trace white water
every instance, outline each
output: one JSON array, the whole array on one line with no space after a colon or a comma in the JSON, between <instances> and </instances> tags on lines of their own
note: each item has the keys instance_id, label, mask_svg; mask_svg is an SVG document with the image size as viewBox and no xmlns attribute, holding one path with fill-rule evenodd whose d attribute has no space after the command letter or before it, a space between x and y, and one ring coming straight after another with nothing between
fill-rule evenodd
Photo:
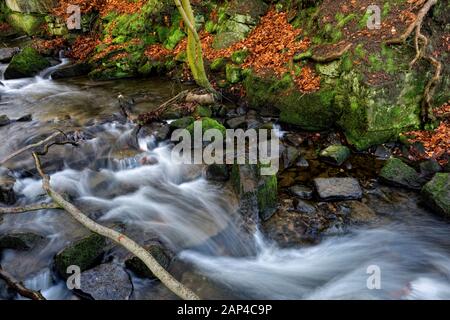
<instances>
[{"instance_id":1,"label":"white water","mask_svg":"<svg viewBox=\"0 0 450 320\"><path fill-rule=\"evenodd\" d=\"M257 232L252 239L245 236L238 226L241 222L236 214L237 206L234 196L219 186L207 182L202 176L202 167L177 165L170 160L170 145L156 145L153 137L140 137L134 156L117 158L116 151L128 148L132 127L110 122L100 128L95 139L84 142L75 155L72 146L65 149L66 168L51 175L52 183L56 189L67 194L84 210L100 222L108 226L123 224L127 234L141 242L156 236L178 254L177 258L191 265L191 269L214 282L220 290L231 292L231 296L236 298L271 299L450 299L450 231L446 223L435 218L415 204L416 199L408 200L401 209L388 203L372 208L379 214L392 214L393 222L369 228L356 228L345 235L329 237L316 246L280 249ZM74 239L86 232L62 212L48 211L5 216L0 228L0 233L21 230L34 231L46 237L46 244L29 252L4 251L0 262L5 269L10 270L32 289L41 290L48 299L70 299L74 297L62 281L55 278L51 270L53 255ZM10 104L25 97L36 107L50 97L62 103L76 92L88 95L92 93L73 84L67 85L49 80L47 69L43 77L5 81L5 87L0 89L7 97ZM22 178L17 181L15 188L20 198L19 205L49 200L44 195L38 178ZM381 270L381 290L367 289L367 266L378 265ZM85 168L78 170L70 167L71 158L93 151L98 156ZM153 287L154 283L133 278L138 297ZM153 165L142 165L142 159L151 157L158 161Z\"/></svg>"}]
</instances>

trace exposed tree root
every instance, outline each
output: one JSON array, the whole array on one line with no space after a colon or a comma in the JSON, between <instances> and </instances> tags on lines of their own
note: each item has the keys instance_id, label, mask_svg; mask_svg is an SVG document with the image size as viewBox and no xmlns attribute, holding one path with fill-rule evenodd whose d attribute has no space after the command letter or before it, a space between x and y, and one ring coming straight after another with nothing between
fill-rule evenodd
<instances>
[{"instance_id":1,"label":"exposed tree root","mask_svg":"<svg viewBox=\"0 0 450 320\"><path fill-rule=\"evenodd\" d=\"M57 204L53 203L49 203L47 204L36 204L27 206L19 207L0 207L0 214L16 214L35 211L43 210L58 209L63 209Z\"/></svg>"},{"instance_id":2,"label":"exposed tree root","mask_svg":"<svg viewBox=\"0 0 450 320\"><path fill-rule=\"evenodd\" d=\"M432 7L437 4L438 0L428 0L421 9L418 14L416 19L406 30L400 37L389 40L385 43L390 44L401 44L405 42L411 34L415 31L414 43L416 52L416 55L409 65L412 67L422 58L430 62L435 67L435 74L429 81L426 86L424 91L421 110L422 122L425 123L435 119L432 110L432 98L436 87L441 80L442 66L441 62L439 61L431 55L426 52L429 44L429 39L421 33L422 24L424 19Z\"/></svg>"},{"instance_id":3,"label":"exposed tree root","mask_svg":"<svg viewBox=\"0 0 450 320\"><path fill-rule=\"evenodd\" d=\"M309 59L315 62L320 63L326 63L334 61L339 59L351 49L353 45L351 43L344 47L340 50L336 52L331 52L327 54L322 56L316 55L313 54Z\"/></svg>"},{"instance_id":4,"label":"exposed tree root","mask_svg":"<svg viewBox=\"0 0 450 320\"><path fill-rule=\"evenodd\" d=\"M8 286L14 290L19 294L24 297L33 300L46 300L44 296L38 291L34 291L27 288L19 281L17 280L0 266L0 278L4 280Z\"/></svg>"}]
</instances>

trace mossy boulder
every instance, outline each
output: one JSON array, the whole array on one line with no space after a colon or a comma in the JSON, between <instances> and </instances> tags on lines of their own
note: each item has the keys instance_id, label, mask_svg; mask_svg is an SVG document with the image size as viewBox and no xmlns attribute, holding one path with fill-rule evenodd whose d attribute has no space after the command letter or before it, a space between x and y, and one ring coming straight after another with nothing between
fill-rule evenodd
<instances>
[{"instance_id":1,"label":"mossy boulder","mask_svg":"<svg viewBox=\"0 0 450 320\"><path fill-rule=\"evenodd\" d=\"M8 23L15 29L19 31L23 32L30 36L41 34L44 30L40 27L45 23L44 16L37 14L13 13L11 13L7 18Z\"/></svg>"},{"instance_id":2,"label":"mossy boulder","mask_svg":"<svg viewBox=\"0 0 450 320\"><path fill-rule=\"evenodd\" d=\"M290 124L296 125L305 130L324 130L332 127L336 121L337 117L337 111L334 107L334 103L335 90L329 86L325 86L319 91L305 94L299 91L289 75L279 79L274 77L270 78L264 78L256 76L252 73L248 73L244 80L244 85L246 89L247 97L252 107L261 108L273 106L280 110L280 121Z\"/></svg>"},{"instance_id":3,"label":"mossy boulder","mask_svg":"<svg viewBox=\"0 0 450 320\"><path fill-rule=\"evenodd\" d=\"M232 32L226 31L228 32L223 32L216 35L213 42L212 47L217 50L227 48L236 43L244 39L244 37L241 33Z\"/></svg>"},{"instance_id":4,"label":"mossy boulder","mask_svg":"<svg viewBox=\"0 0 450 320\"><path fill-rule=\"evenodd\" d=\"M57 254L54 259L55 267L59 274L63 277L67 277L67 268L72 265L78 266L83 271L93 267L97 264L100 263L105 251L106 241L104 237L96 234L91 234L91 235L78 241L71 245L70 245Z\"/></svg>"},{"instance_id":5,"label":"mossy boulder","mask_svg":"<svg viewBox=\"0 0 450 320\"><path fill-rule=\"evenodd\" d=\"M156 260L164 269L167 269L170 265L171 260L170 255L162 245L158 241L153 243L145 246L145 248ZM130 270L134 272L138 277L145 278L155 279L156 277L143 262L138 257L133 256L128 258L125 262L125 266Z\"/></svg>"},{"instance_id":6,"label":"mossy boulder","mask_svg":"<svg viewBox=\"0 0 450 320\"><path fill-rule=\"evenodd\" d=\"M450 173L437 173L431 181L426 184L422 190L422 194L425 200L425 203L437 212L441 214L445 217L450 218Z\"/></svg>"},{"instance_id":7,"label":"mossy boulder","mask_svg":"<svg viewBox=\"0 0 450 320\"><path fill-rule=\"evenodd\" d=\"M380 178L385 182L392 185L402 187L419 190L423 186L423 181L419 174L417 173L415 169L409 166L399 159L397 158L390 158L382 169L380 173Z\"/></svg>"},{"instance_id":8,"label":"mossy boulder","mask_svg":"<svg viewBox=\"0 0 450 320\"><path fill-rule=\"evenodd\" d=\"M216 72L221 71L225 68L226 64L226 59L224 58L217 58L211 62L210 67L211 71Z\"/></svg>"},{"instance_id":9,"label":"mossy boulder","mask_svg":"<svg viewBox=\"0 0 450 320\"><path fill-rule=\"evenodd\" d=\"M320 156L323 161L339 166L341 165L347 160L351 153L350 149L346 146L340 145L331 145L325 149L320 152Z\"/></svg>"},{"instance_id":10,"label":"mossy boulder","mask_svg":"<svg viewBox=\"0 0 450 320\"><path fill-rule=\"evenodd\" d=\"M5 79L14 79L34 76L46 68L50 66L50 62L39 54L36 50L28 46L19 53L14 56L7 68L4 75Z\"/></svg>"},{"instance_id":11,"label":"mossy boulder","mask_svg":"<svg viewBox=\"0 0 450 320\"><path fill-rule=\"evenodd\" d=\"M201 105L197 106L193 114L193 115L195 118L200 117L210 117L212 116L212 112L210 108L206 106L202 106Z\"/></svg>"}]
</instances>

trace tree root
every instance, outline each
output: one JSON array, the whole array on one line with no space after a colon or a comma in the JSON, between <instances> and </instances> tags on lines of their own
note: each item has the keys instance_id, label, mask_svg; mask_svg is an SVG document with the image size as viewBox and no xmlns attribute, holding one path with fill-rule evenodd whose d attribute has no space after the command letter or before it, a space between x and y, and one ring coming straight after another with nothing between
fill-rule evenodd
<instances>
[{"instance_id":1,"label":"tree root","mask_svg":"<svg viewBox=\"0 0 450 320\"><path fill-rule=\"evenodd\" d=\"M38 291L34 291L27 288L19 281L17 280L0 266L0 278L4 280L8 286L14 290L19 294L24 297L33 300L46 300L44 296Z\"/></svg>"},{"instance_id":2,"label":"tree root","mask_svg":"<svg viewBox=\"0 0 450 320\"><path fill-rule=\"evenodd\" d=\"M422 58L430 62L434 66L435 70L434 76L430 79L425 88L422 101L421 114L423 124L435 119L432 110L432 102L434 91L441 79L442 67L442 63L435 58L431 54L427 54L427 48L429 44L429 39L421 33L422 24L424 19L432 7L437 4L438 0L428 0L421 9L418 14L416 19L406 30L400 37L389 40L385 43L390 44L403 44L414 31L415 31L414 43L416 54L410 65L411 68Z\"/></svg>"},{"instance_id":3,"label":"tree root","mask_svg":"<svg viewBox=\"0 0 450 320\"><path fill-rule=\"evenodd\" d=\"M332 52L322 56L316 55L313 54L309 59L315 62L320 63L328 63L339 59L351 49L353 45L351 43L344 47L340 50L336 52Z\"/></svg>"},{"instance_id":4,"label":"tree root","mask_svg":"<svg viewBox=\"0 0 450 320\"><path fill-rule=\"evenodd\" d=\"M91 231L112 240L126 249L144 262L145 264L162 283L169 289L178 296L183 299L190 300L198 300L200 299L196 294L172 277L155 259L148 251L134 241L123 234L99 224L89 218L75 206L64 198L63 196L52 188L50 184L50 177L43 171L38 153L33 152L33 156L37 170L42 179L42 185L47 194L52 198L55 204L66 211L78 222Z\"/></svg>"}]
</instances>

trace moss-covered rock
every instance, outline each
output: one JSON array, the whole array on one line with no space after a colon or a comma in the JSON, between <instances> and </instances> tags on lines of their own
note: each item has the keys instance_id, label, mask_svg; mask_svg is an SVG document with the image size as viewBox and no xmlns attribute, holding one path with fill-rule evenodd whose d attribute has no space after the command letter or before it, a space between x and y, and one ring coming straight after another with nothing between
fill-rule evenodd
<instances>
[{"instance_id":1,"label":"moss-covered rock","mask_svg":"<svg viewBox=\"0 0 450 320\"><path fill-rule=\"evenodd\" d=\"M397 158L390 158L382 169L380 173L380 178L387 183L396 186L404 187L414 189L420 189L423 184L423 181L418 173L412 168Z\"/></svg>"},{"instance_id":2,"label":"moss-covered rock","mask_svg":"<svg viewBox=\"0 0 450 320\"><path fill-rule=\"evenodd\" d=\"M15 29L23 32L30 36L35 35L41 34L44 30L40 27L45 23L44 16L37 14L13 13L11 13L7 18L8 23Z\"/></svg>"},{"instance_id":3,"label":"moss-covered rock","mask_svg":"<svg viewBox=\"0 0 450 320\"><path fill-rule=\"evenodd\" d=\"M36 50L30 47L27 47L21 52L14 56L6 70L4 75L5 79L13 79L33 76L37 74L44 69L50 66L50 62L39 54Z\"/></svg>"},{"instance_id":4,"label":"moss-covered rock","mask_svg":"<svg viewBox=\"0 0 450 320\"><path fill-rule=\"evenodd\" d=\"M422 190L422 194L425 199L425 203L433 209L445 217L450 218L450 173L437 173L431 181L426 184Z\"/></svg>"},{"instance_id":5,"label":"moss-covered rock","mask_svg":"<svg viewBox=\"0 0 450 320\"><path fill-rule=\"evenodd\" d=\"M287 123L296 125L306 130L323 130L332 127L336 121L336 110L333 105L335 93L334 89L326 85L320 90L316 92L305 94L299 91L290 76L286 76L281 79L271 78L264 78L258 77L253 74L248 74L244 81L244 85L246 89L247 97L252 107L260 108L273 106L281 111L280 116L280 121Z\"/></svg>"},{"instance_id":6,"label":"moss-covered rock","mask_svg":"<svg viewBox=\"0 0 450 320\"><path fill-rule=\"evenodd\" d=\"M226 64L226 59L224 58L217 58L211 62L210 67L211 71L216 72L221 71L225 68Z\"/></svg>"},{"instance_id":7,"label":"moss-covered rock","mask_svg":"<svg viewBox=\"0 0 450 320\"><path fill-rule=\"evenodd\" d=\"M210 108L206 106L198 105L200 106L197 106L193 114L194 117L196 118L201 117L201 118L205 117L209 117L208 118L212 116L212 112Z\"/></svg>"},{"instance_id":8,"label":"moss-covered rock","mask_svg":"<svg viewBox=\"0 0 450 320\"><path fill-rule=\"evenodd\" d=\"M78 241L62 250L61 252L56 255L54 261L56 270L63 277L67 277L67 268L72 265L79 266L82 272L94 266L98 263L100 263L104 253L106 244L105 238L96 234L91 234L91 235Z\"/></svg>"},{"instance_id":9,"label":"moss-covered rock","mask_svg":"<svg viewBox=\"0 0 450 320\"><path fill-rule=\"evenodd\" d=\"M347 159L350 156L351 152L349 148L345 146L341 145L331 145L325 149L320 152L320 155L321 159L329 163L339 166L343 164Z\"/></svg>"},{"instance_id":10,"label":"moss-covered rock","mask_svg":"<svg viewBox=\"0 0 450 320\"><path fill-rule=\"evenodd\" d=\"M241 33L231 32L227 31L229 32L223 32L216 35L213 42L212 47L217 50L227 48L236 43L244 39L244 37Z\"/></svg>"},{"instance_id":11,"label":"moss-covered rock","mask_svg":"<svg viewBox=\"0 0 450 320\"><path fill-rule=\"evenodd\" d=\"M245 60L249 54L249 51L247 50L240 50L235 52L234 52L231 57L231 59L234 63L238 64L242 64Z\"/></svg>"}]
</instances>

